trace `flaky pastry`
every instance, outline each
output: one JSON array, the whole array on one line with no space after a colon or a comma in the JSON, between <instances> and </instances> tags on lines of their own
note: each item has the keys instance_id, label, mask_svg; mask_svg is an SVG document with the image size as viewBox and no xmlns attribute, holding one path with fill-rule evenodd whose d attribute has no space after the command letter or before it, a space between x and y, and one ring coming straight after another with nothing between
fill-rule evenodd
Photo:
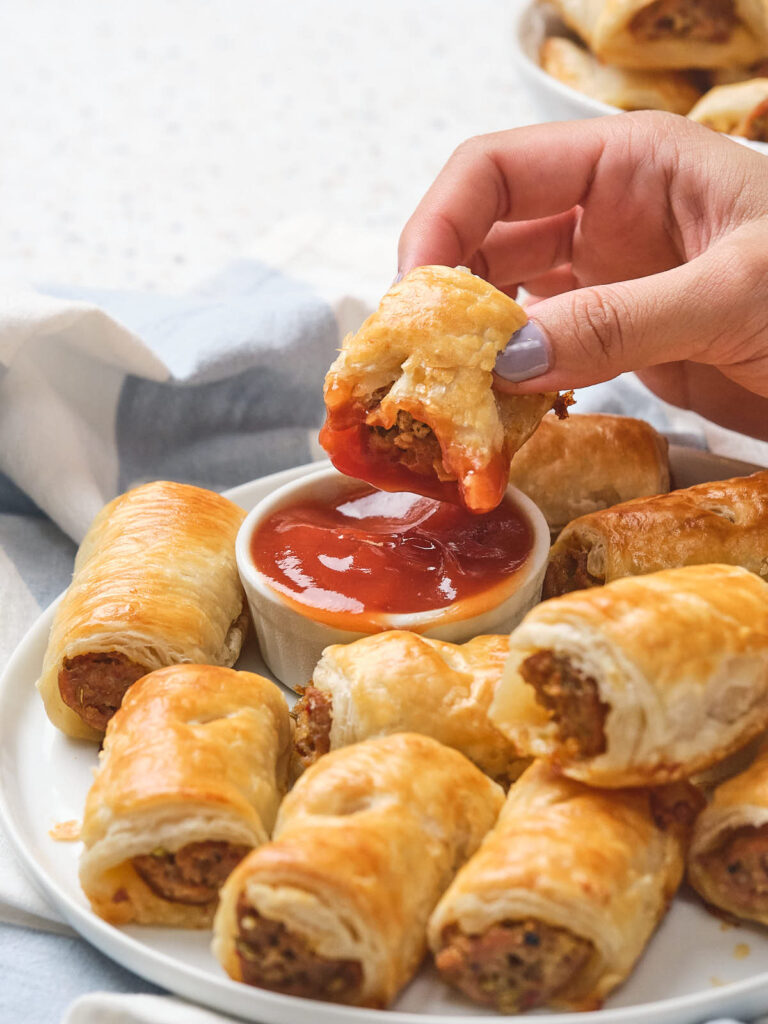
<instances>
[{"instance_id":1,"label":"flaky pastry","mask_svg":"<svg viewBox=\"0 0 768 1024\"><path fill-rule=\"evenodd\" d=\"M706 93L689 113L691 119L716 130L758 141L768 142L768 77L762 77L728 85L717 86Z\"/></svg>"},{"instance_id":2,"label":"flaky pastry","mask_svg":"<svg viewBox=\"0 0 768 1024\"><path fill-rule=\"evenodd\" d=\"M765 0L552 0L555 7L568 26L578 33L599 60L622 67L648 69L724 68L748 64L764 57L768 46L768 5Z\"/></svg>"},{"instance_id":3,"label":"flaky pastry","mask_svg":"<svg viewBox=\"0 0 768 1024\"><path fill-rule=\"evenodd\" d=\"M650 109L661 110L685 115L694 105L702 94L684 72L624 69L603 64L584 48L565 38L549 37L543 42L540 53L540 64L545 71L563 83L592 98L627 111Z\"/></svg>"},{"instance_id":4,"label":"flaky pastry","mask_svg":"<svg viewBox=\"0 0 768 1024\"><path fill-rule=\"evenodd\" d=\"M527 319L523 310L510 298L467 270L425 265L410 272L384 296L377 311L366 320L357 333L345 337L340 354L329 370L325 382L326 421L319 438L338 470L387 490L401 490L461 503L474 512L487 512L499 504L507 484L510 459L555 402L562 411L568 404L554 393L510 397L492 389L492 373L497 355Z\"/></svg>"},{"instance_id":5,"label":"flaky pastry","mask_svg":"<svg viewBox=\"0 0 768 1024\"><path fill-rule=\"evenodd\" d=\"M371 737L407 731L427 735L460 751L503 785L517 777L528 762L518 756L514 746L488 719L487 711L509 650L509 636L480 636L461 645L426 638L410 632L394 630L366 637L350 644L327 646L314 672L312 682L294 709L296 724L295 744L304 765L308 765L327 752Z\"/></svg>"},{"instance_id":6,"label":"flaky pastry","mask_svg":"<svg viewBox=\"0 0 768 1024\"><path fill-rule=\"evenodd\" d=\"M687 824L699 806L696 794L683 784L667 791L594 789L558 775L542 762L534 762L512 788L498 820L476 854L462 868L438 904L429 922L429 942L442 976L474 1000L509 1014L543 1005L580 1010L597 1008L612 989L625 980L662 917L682 878Z\"/></svg>"},{"instance_id":7,"label":"flaky pastry","mask_svg":"<svg viewBox=\"0 0 768 1024\"><path fill-rule=\"evenodd\" d=\"M583 588L599 586L618 578L693 564L720 563L739 565L768 579L768 470L749 476L705 483L666 494L629 501L576 519L566 526L551 551L543 591L545 599Z\"/></svg>"},{"instance_id":8,"label":"flaky pastry","mask_svg":"<svg viewBox=\"0 0 768 1024\"><path fill-rule=\"evenodd\" d=\"M120 708L108 724L96 778L87 798L81 835L85 845L80 864L80 882L95 912L112 923L159 924L178 927L205 927L211 924L221 883L241 857L269 838L281 798L287 788L291 749L291 725L286 702L276 685L256 674L219 667L182 664L149 673L129 689Z\"/></svg>"},{"instance_id":9,"label":"flaky pastry","mask_svg":"<svg viewBox=\"0 0 768 1024\"><path fill-rule=\"evenodd\" d=\"M552 533L557 533L573 519L632 499L666 492L669 488L668 441L646 422L629 417L601 414L575 414L562 421L553 415L546 415L532 436L517 453L511 465L510 482L530 497L543 513Z\"/></svg>"},{"instance_id":10,"label":"flaky pastry","mask_svg":"<svg viewBox=\"0 0 768 1024\"><path fill-rule=\"evenodd\" d=\"M72 581L56 611L38 685L50 721L69 736L98 740L129 685L147 672L175 662L206 663L231 666L238 657L247 628L248 612L235 561L235 539L245 514L236 504L210 490L161 480L140 486L114 499L96 516L77 554Z\"/></svg>"},{"instance_id":11,"label":"flaky pastry","mask_svg":"<svg viewBox=\"0 0 768 1024\"><path fill-rule=\"evenodd\" d=\"M385 1007L416 972L426 948L427 918L460 865L476 850L504 803L502 790L459 753L425 736L403 733L359 743L327 754L305 772L282 803L272 842L254 851L239 864L223 887L214 925L214 953L233 979L290 994L372 1007Z\"/></svg>"},{"instance_id":12,"label":"flaky pastry","mask_svg":"<svg viewBox=\"0 0 768 1024\"><path fill-rule=\"evenodd\" d=\"M511 634L509 659L489 712L491 719L524 754L552 759L565 774L590 784L611 787L660 784L697 774L744 745L768 725L768 583L743 568L724 565L701 565L617 580L601 588L578 591L538 604Z\"/></svg>"}]
</instances>

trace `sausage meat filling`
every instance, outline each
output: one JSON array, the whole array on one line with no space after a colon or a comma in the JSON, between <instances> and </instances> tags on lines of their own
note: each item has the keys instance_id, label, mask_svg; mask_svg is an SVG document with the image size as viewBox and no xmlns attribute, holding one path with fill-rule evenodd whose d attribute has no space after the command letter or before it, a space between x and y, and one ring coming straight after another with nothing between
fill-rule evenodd
<instances>
[{"instance_id":1,"label":"sausage meat filling","mask_svg":"<svg viewBox=\"0 0 768 1024\"><path fill-rule=\"evenodd\" d=\"M737 19L734 0L656 0L642 9L630 21L629 30L638 40L649 41L666 38L683 39L702 42L723 43L728 41L737 23Z\"/></svg>"},{"instance_id":2,"label":"sausage meat filling","mask_svg":"<svg viewBox=\"0 0 768 1024\"><path fill-rule=\"evenodd\" d=\"M596 681L572 665L568 658L560 656L549 650L541 650L527 658L520 666L522 677L535 689L537 701L551 713L557 724L559 738L569 756L583 758L594 757L604 752L606 748L604 725L609 706L600 700Z\"/></svg>"},{"instance_id":3,"label":"sausage meat filling","mask_svg":"<svg viewBox=\"0 0 768 1024\"><path fill-rule=\"evenodd\" d=\"M132 859L134 869L150 889L161 898L174 902L193 905L204 905L217 899L219 888L242 858L249 852L249 847L226 842L210 840L188 844L174 853L161 848L150 854L137 856Z\"/></svg>"},{"instance_id":4,"label":"sausage meat filling","mask_svg":"<svg viewBox=\"0 0 768 1024\"><path fill-rule=\"evenodd\" d=\"M411 471L422 476L435 476L441 481L451 481L456 479L455 475L448 473L443 465L441 448L438 440L431 428L426 424L415 419L404 410L398 410L395 425L390 428L371 426L368 441L369 449L373 452L390 456Z\"/></svg>"},{"instance_id":5,"label":"sausage meat filling","mask_svg":"<svg viewBox=\"0 0 768 1024\"><path fill-rule=\"evenodd\" d=\"M727 835L724 844L702 857L701 864L717 888L722 893L724 902L730 907L740 908L747 913L768 910L768 824L760 827L747 826L737 829Z\"/></svg>"},{"instance_id":6,"label":"sausage meat filling","mask_svg":"<svg viewBox=\"0 0 768 1024\"><path fill-rule=\"evenodd\" d=\"M89 653L65 659L59 672L58 683L62 701L88 725L97 730L104 731L110 719L118 709L129 686L148 672L147 668L132 661L126 655L117 652Z\"/></svg>"},{"instance_id":7,"label":"sausage meat filling","mask_svg":"<svg viewBox=\"0 0 768 1024\"><path fill-rule=\"evenodd\" d=\"M454 924L443 933L444 946L436 957L436 965L445 979L477 1003L494 1007L502 1013L515 1013L546 1004L571 983L586 965L593 951L592 942L575 936L570 931L527 919L521 922L509 921L493 925L483 934L467 936Z\"/></svg>"},{"instance_id":8,"label":"sausage meat filling","mask_svg":"<svg viewBox=\"0 0 768 1024\"><path fill-rule=\"evenodd\" d=\"M547 569L543 589L543 600L574 591L604 585L605 579L594 576L588 571L587 564L590 550L584 549L579 549L568 551L550 563Z\"/></svg>"},{"instance_id":9,"label":"sausage meat filling","mask_svg":"<svg viewBox=\"0 0 768 1024\"><path fill-rule=\"evenodd\" d=\"M746 118L742 124L737 130L736 134L741 134L748 139L757 141L768 142L768 99L765 99L754 108Z\"/></svg>"},{"instance_id":10,"label":"sausage meat filling","mask_svg":"<svg viewBox=\"0 0 768 1024\"><path fill-rule=\"evenodd\" d=\"M314 953L302 938L292 932L281 922L263 917L241 897L237 905L238 931L236 941L236 949L244 983L296 996L334 1001L350 1001L362 982L362 969L359 961L327 958Z\"/></svg>"},{"instance_id":11,"label":"sausage meat filling","mask_svg":"<svg viewBox=\"0 0 768 1024\"><path fill-rule=\"evenodd\" d=\"M332 699L330 695L309 684L295 706L292 713L295 723L294 746L304 766L308 767L330 750L330 733L332 722Z\"/></svg>"}]
</instances>

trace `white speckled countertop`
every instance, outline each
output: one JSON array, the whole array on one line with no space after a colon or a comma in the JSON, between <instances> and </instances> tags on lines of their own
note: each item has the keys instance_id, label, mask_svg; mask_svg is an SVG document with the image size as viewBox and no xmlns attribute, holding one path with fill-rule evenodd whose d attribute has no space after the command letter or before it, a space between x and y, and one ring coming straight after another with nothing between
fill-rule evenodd
<instances>
[{"instance_id":1,"label":"white speckled countertop","mask_svg":"<svg viewBox=\"0 0 768 1024\"><path fill-rule=\"evenodd\" d=\"M7 8L0 40L0 278L174 291L182 290L235 259L286 218L320 213L355 227L391 234L393 273L399 229L455 145L468 136L533 120L510 55L515 0L388 0L291 0L279 4L257 0L133 0L130 5L107 0L35 0Z\"/></svg>"}]
</instances>

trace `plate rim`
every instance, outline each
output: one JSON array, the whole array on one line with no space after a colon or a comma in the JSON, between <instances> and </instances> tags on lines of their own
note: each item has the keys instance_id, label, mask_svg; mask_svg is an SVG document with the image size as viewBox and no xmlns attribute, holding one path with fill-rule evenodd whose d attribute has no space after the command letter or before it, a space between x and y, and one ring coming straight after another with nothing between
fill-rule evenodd
<instances>
[{"instance_id":1,"label":"plate rim","mask_svg":"<svg viewBox=\"0 0 768 1024\"><path fill-rule=\"evenodd\" d=\"M405 1024L487 1024L490 1020L542 1024L639 1024L652 1021L662 1024L700 1019L699 1014L743 1013L750 996L765 994L764 1013L768 1006L768 970L720 986L658 1000L593 1011L513 1015L487 1015L367 1009L278 994L240 984L224 975L220 978L200 974L182 959L154 949L99 918L89 908L81 907L58 881L49 875L26 843L11 809L6 784L8 760L0 757L0 823L25 873L33 885L61 914L79 936L115 962L173 994L222 1013L268 1024L295 1024L297 1020L331 1022L336 1021ZM31 695L14 693L13 680L19 669L46 637L61 595L54 599L32 623L13 652L0 677L0 750L4 733L14 722L14 704L21 708ZM259 477L221 493L233 500L246 498L256 485L274 487L328 464L326 459ZM702 450L672 444L669 453L681 458L686 452L745 467L750 472L766 468L720 456Z\"/></svg>"}]
</instances>

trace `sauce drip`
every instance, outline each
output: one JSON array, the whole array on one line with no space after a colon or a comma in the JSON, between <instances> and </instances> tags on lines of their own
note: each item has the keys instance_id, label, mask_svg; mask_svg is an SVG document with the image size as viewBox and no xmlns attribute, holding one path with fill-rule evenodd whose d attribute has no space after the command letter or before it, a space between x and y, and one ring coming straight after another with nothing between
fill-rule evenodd
<instances>
[{"instance_id":1,"label":"sauce drip","mask_svg":"<svg viewBox=\"0 0 768 1024\"><path fill-rule=\"evenodd\" d=\"M376 613L405 614L443 608L500 584L524 564L532 548L532 529L522 512L507 498L489 514L478 516L461 507L411 493L388 493L367 487L331 501L302 502L275 512L255 532L250 545L253 561L275 590L308 608L350 616Z\"/></svg>"}]
</instances>

